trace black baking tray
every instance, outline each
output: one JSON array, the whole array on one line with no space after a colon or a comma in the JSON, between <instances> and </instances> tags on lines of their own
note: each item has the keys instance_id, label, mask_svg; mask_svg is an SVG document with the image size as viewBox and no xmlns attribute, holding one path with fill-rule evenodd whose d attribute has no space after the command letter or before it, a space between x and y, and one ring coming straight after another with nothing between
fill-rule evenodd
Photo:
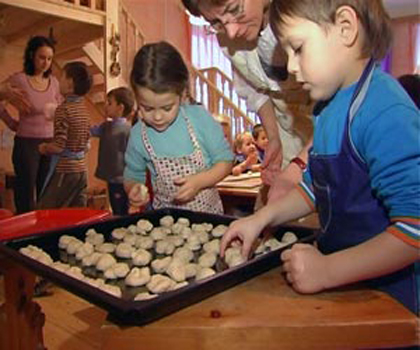
<instances>
[{"instance_id":1,"label":"black baking tray","mask_svg":"<svg viewBox=\"0 0 420 350\"><path fill-rule=\"evenodd\" d=\"M99 222L80 225L64 229L38 233L22 238L5 241L0 243L0 253L22 264L30 270L88 301L102 308L108 312L110 321L123 325L144 325L234 286L266 271L280 265L279 253L290 246L279 249L256 257L238 266L224 270L204 280L191 282L187 286L180 289L160 294L157 298L144 301L133 301L126 297L118 298L86 283L19 253L20 248L31 244L41 248L51 256L54 261L60 260L59 237L65 234L83 239L87 230L92 227L98 232L104 234L106 241L110 241L112 229L119 227L127 227L141 219L149 219L155 226L159 226L159 219L168 214L175 218L184 217L189 219L191 224L207 222L214 225L223 224L227 225L237 218L176 209L162 209L138 214L107 219ZM298 238L298 242L313 242L317 233L314 229L284 225L276 228L273 232L274 236L281 238L286 231L292 231Z\"/></svg>"}]
</instances>

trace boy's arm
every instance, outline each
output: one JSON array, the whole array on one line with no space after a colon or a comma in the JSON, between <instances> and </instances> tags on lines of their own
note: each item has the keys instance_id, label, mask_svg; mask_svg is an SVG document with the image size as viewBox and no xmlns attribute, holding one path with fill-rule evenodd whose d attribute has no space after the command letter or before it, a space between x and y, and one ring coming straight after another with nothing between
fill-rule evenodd
<instances>
[{"instance_id":1,"label":"boy's arm","mask_svg":"<svg viewBox=\"0 0 420 350\"><path fill-rule=\"evenodd\" d=\"M91 126L90 131L91 136L96 137L97 137L101 136L102 132L102 124L99 125Z\"/></svg>"},{"instance_id":2,"label":"boy's arm","mask_svg":"<svg viewBox=\"0 0 420 350\"><path fill-rule=\"evenodd\" d=\"M51 143L43 143L39 145L39 152L43 154L60 154L64 149L53 142L49 142Z\"/></svg>"},{"instance_id":3,"label":"boy's arm","mask_svg":"<svg viewBox=\"0 0 420 350\"><path fill-rule=\"evenodd\" d=\"M305 244L298 244L283 253L281 257L284 263L284 267L288 280L292 283L295 290L302 293L314 293L326 289L374 278L392 273L405 267L419 260L419 249L399 239L392 234L386 231L371 239L356 246L327 255L321 254L315 247Z\"/></svg>"}]
</instances>

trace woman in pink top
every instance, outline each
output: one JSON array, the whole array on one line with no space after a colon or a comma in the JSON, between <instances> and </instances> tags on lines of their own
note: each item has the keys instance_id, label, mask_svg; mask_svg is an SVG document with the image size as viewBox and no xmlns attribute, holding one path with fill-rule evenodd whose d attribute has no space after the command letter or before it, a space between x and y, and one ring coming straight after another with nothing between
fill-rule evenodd
<instances>
[{"instance_id":1,"label":"woman in pink top","mask_svg":"<svg viewBox=\"0 0 420 350\"><path fill-rule=\"evenodd\" d=\"M46 175L48 171L50 158L39 153L37 145L51 140L53 136L53 118L55 110L61 99L58 80L51 73L51 68L54 51L54 46L51 40L42 36L35 36L28 41L25 51L23 72L15 73L7 79L6 83L18 91L23 91L28 103L17 103L12 98L8 100L19 110L19 120L12 118L6 109L0 103L0 117L10 129L16 132L12 158L16 177L15 182L14 195L16 210L18 214L30 211L35 209L37 198L45 180Z\"/></svg>"}]
</instances>

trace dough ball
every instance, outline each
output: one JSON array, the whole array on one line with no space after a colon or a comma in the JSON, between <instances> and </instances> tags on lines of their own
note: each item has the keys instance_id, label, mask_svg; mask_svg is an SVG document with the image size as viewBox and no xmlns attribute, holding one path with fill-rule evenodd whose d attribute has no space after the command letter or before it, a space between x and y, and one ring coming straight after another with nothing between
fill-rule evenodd
<instances>
[{"instance_id":1,"label":"dough ball","mask_svg":"<svg viewBox=\"0 0 420 350\"><path fill-rule=\"evenodd\" d=\"M120 257L121 258L131 258L132 254L134 251L134 247L133 247L129 244L125 243L121 243L117 245L115 252L116 256Z\"/></svg>"},{"instance_id":2,"label":"dough ball","mask_svg":"<svg viewBox=\"0 0 420 350\"><path fill-rule=\"evenodd\" d=\"M217 226L211 231L212 236L216 238L218 238L222 237L227 230L228 228L228 226L221 224Z\"/></svg>"},{"instance_id":3,"label":"dough ball","mask_svg":"<svg viewBox=\"0 0 420 350\"><path fill-rule=\"evenodd\" d=\"M128 274L130 270L127 264L125 263L117 263L109 267L106 271L105 269L104 275L106 279L112 279L123 278Z\"/></svg>"},{"instance_id":4,"label":"dough ball","mask_svg":"<svg viewBox=\"0 0 420 350\"><path fill-rule=\"evenodd\" d=\"M149 249L153 248L154 244L154 240L150 237L146 236L140 236L142 237L138 237L135 243L136 248Z\"/></svg>"},{"instance_id":5,"label":"dough ball","mask_svg":"<svg viewBox=\"0 0 420 350\"><path fill-rule=\"evenodd\" d=\"M152 254L146 250L141 248L132 253L132 261L134 265L139 266L145 266L149 264L152 258Z\"/></svg>"},{"instance_id":6,"label":"dough ball","mask_svg":"<svg viewBox=\"0 0 420 350\"><path fill-rule=\"evenodd\" d=\"M213 253L205 253L199 257L199 259L198 263L201 267L206 268L208 267L209 268L214 266L216 262L217 258L217 256Z\"/></svg>"},{"instance_id":7,"label":"dough ball","mask_svg":"<svg viewBox=\"0 0 420 350\"><path fill-rule=\"evenodd\" d=\"M215 274L216 273L213 269L209 268L200 268L196 275L196 279L197 281L202 280L211 276Z\"/></svg>"},{"instance_id":8,"label":"dough ball","mask_svg":"<svg viewBox=\"0 0 420 350\"><path fill-rule=\"evenodd\" d=\"M170 228L174 223L174 219L171 215L167 215L161 218L160 218L159 222L161 226Z\"/></svg>"},{"instance_id":9,"label":"dough ball","mask_svg":"<svg viewBox=\"0 0 420 350\"><path fill-rule=\"evenodd\" d=\"M137 268L139 267L134 267L130 272L125 279L125 283L127 286L136 287L142 286L146 284L150 281L151 278L150 271L149 267Z\"/></svg>"},{"instance_id":10,"label":"dough ball","mask_svg":"<svg viewBox=\"0 0 420 350\"><path fill-rule=\"evenodd\" d=\"M150 282L145 286L153 293L158 294L172 289L176 284L177 283L170 278L159 274L157 274L152 276Z\"/></svg>"},{"instance_id":11,"label":"dough ball","mask_svg":"<svg viewBox=\"0 0 420 350\"><path fill-rule=\"evenodd\" d=\"M107 270L108 268L117 263L117 262L113 256L109 254L103 254L99 259L97 262L96 267L98 270L103 271Z\"/></svg>"},{"instance_id":12,"label":"dough ball","mask_svg":"<svg viewBox=\"0 0 420 350\"><path fill-rule=\"evenodd\" d=\"M166 272L167 269L172 260L172 257L166 257L162 259L156 259L152 261L151 266L153 270L154 271L159 274L162 273Z\"/></svg>"},{"instance_id":13,"label":"dough ball","mask_svg":"<svg viewBox=\"0 0 420 350\"><path fill-rule=\"evenodd\" d=\"M116 247L116 245L112 243L106 242L96 247L96 250L101 253L113 253L115 251Z\"/></svg>"},{"instance_id":14,"label":"dough ball","mask_svg":"<svg viewBox=\"0 0 420 350\"><path fill-rule=\"evenodd\" d=\"M139 231L139 232L144 233L150 232L153 228L153 224L148 220L144 219L140 219L137 223L136 225Z\"/></svg>"},{"instance_id":15,"label":"dough ball","mask_svg":"<svg viewBox=\"0 0 420 350\"><path fill-rule=\"evenodd\" d=\"M153 299L157 297L159 295L153 294L151 294L147 292L141 292L136 295L134 299L136 301L141 301Z\"/></svg>"}]
</instances>

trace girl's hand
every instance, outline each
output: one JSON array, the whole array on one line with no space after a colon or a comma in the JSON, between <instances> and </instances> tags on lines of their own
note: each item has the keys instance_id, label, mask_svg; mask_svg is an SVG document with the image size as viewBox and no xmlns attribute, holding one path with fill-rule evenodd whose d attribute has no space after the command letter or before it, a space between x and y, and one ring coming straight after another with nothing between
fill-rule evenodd
<instances>
[{"instance_id":1,"label":"girl's hand","mask_svg":"<svg viewBox=\"0 0 420 350\"><path fill-rule=\"evenodd\" d=\"M250 166L258 163L258 153L256 149L253 149L248 155L246 161L248 166Z\"/></svg>"},{"instance_id":2,"label":"girl's hand","mask_svg":"<svg viewBox=\"0 0 420 350\"><path fill-rule=\"evenodd\" d=\"M255 214L247 217L237 220L231 223L228 229L224 234L221 241L220 253L222 258L224 257L225 250L229 247L230 243L236 240L241 241L242 247L241 252L243 257L248 258L249 255L254 242L256 240L263 228Z\"/></svg>"},{"instance_id":3,"label":"girl's hand","mask_svg":"<svg viewBox=\"0 0 420 350\"><path fill-rule=\"evenodd\" d=\"M174 202L185 203L191 201L197 194L201 189L200 184L196 176L192 175L193 176L189 176L182 178L174 179L174 184L179 187L179 188L174 198Z\"/></svg>"},{"instance_id":4,"label":"girl's hand","mask_svg":"<svg viewBox=\"0 0 420 350\"><path fill-rule=\"evenodd\" d=\"M138 208L145 205L149 202L150 198L147 187L144 185L140 183L135 183L131 188L128 193L129 203L130 201L130 206L133 207Z\"/></svg>"},{"instance_id":5,"label":"girl's hand","mask_svg":"<svg viewBox=\"0 0 420 350\"><path fill-rule=\"evenodd\" d=\"M327 258L315 247L309 244L298 244L293 245L292 249L285 250L281 255L281 259L283 262L283 270L289 283L291 283L295 290L300 293L315 293L323 290L328 287L328 269Z\"/></svg>"}]
</instances>

